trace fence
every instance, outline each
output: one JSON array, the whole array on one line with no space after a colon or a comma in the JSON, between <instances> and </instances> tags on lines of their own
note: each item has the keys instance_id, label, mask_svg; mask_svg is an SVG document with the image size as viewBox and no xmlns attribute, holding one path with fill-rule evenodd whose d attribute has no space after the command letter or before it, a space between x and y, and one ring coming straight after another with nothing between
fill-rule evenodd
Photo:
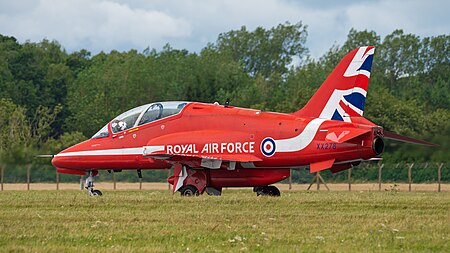
<instances>
[{"instance_id":1,"label":"fence","mask_svg":"<svg viewBox=\"0 0 450 253\"><path fill-rule=\"evenodd\" d=\"M323 184L327 190L330 190L322 177L318 171L314 176L312 181L306 190L310 190L313 184L317 184L317 190L320 190L320 185ZM406 163L408 178L407 182L408 186L408 191L410 192L412 191L413 177L413 170L415 163ZM441 171L445 163L435 163L437 171L437 191L441 193ZM383 185L382 177L383 167L386 165L382 163L377 163L378 175L378 181L377 179L378 187L378 191L382 191L382 183ZM348 191L352 191L352 182L353 184L352 175L352 168L347 170L348 176L347 174ZM421 165L426 169L428 168L430 163L426 163ZM292 180L289 178L289 184L291 185ZM400 164L396 164L396 169L398 168Z\"/></svg>"},{"instance_id":2,"label":"fence","mask_svg":"<svg viewBox=\"0 0 450 253\"><path fill-rule=\"evenodd\" d=\"M403 166L407 171L407 177L408 191L412 192L413 176L413 170L418 167L424 168L430 170L434 169L437 170L437 177L435 182L437 182L437 192L441 192L442 179L441 176L445 163L431 163L419 164L413 163L399 164L401 163L395 165L395 169L401 169ZM312 182L308 186L307 190L311 190L312 186L316 183L316 189L319 190L322 184L328 190L330 190L320 172L316 172L312 178ZM377 163L375 169L377 169L377 175L378 191L382 191L383 177L383 169L386 165L383 163ZM26 189L30 191L30 185L32 185L31 170L31 166L26 164ZM353 168L347 170L347 177L348 191L352 191L352 185L354 182L352 175ZM4 190L5 171L4 166L0 166L0 190ZM60 190L60 174L56 171L54 185L56 190ZM138 169L138 189L143 190L142 174ZM116 190L118 181L116 177L116 173L112 170L112 179L113 189ZM292 172L291 175L287 181L288 189L291 191L293 183ZM83 189L84 179L82 175L79 179L80 185L80 189ZM169 169L167 172L167 178L172 173ZM166 184L166 189L170 189L170 185ZM390 183L394 183L391 180Z\"/></svg>"}]
</instances>

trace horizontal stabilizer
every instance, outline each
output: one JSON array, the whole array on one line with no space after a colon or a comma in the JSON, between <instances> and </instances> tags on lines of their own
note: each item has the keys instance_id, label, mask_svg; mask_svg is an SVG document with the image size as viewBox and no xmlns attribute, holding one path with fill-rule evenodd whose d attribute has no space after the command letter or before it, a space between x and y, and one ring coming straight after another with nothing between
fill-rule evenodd
<instances>
[{"instance_id":1,"label":"horizontal stabilizer","mask_svg":"<svg viewBox=\"0 0 450 253\"><path fill-rule=\"evenodd\" d=\"M393 132L385 131L384 132L384 137L387 139L389 139L403 142L421 145L436 147L440 146L439 145L432 143L426 141L420 140L406 136L401 135Z\"/></svg>"}]
</instances>

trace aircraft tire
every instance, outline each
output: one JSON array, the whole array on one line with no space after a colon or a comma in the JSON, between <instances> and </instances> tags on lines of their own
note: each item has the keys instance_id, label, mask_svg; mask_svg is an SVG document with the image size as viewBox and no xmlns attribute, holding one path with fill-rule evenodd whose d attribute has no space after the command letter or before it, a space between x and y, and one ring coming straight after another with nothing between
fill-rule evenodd
<instances>
[{"instance_id":1,"label":"aircraft tire","mask_svg":"<svg viewBox=\"0 0 450 253\"><path fill-rule=\"evenodd\" d=\"M278 188L274 186L266 186L262 187L255 187L254 190L256 192L257 196L266 196L279 197L281 194Z\"/></svg>"},{"instance_id":2,"label":"aircraft tire","mask_svg":"<svg viewBox=\"0 0 450 253\"><path fill-rule=\"evenodd\" d=\"M181 195L182 196L197 196L199 195L199 191L198 190L195 186L191 185L186 185L188 186L185 186L180 189Z\"/></svg>"},{"instance_id":3,"label":"aircraft tire","mask_svg":"<svg viewBox=\"0 0 450 253\"><path fill-rule=\"evenodd\" d=\"M266 188L267 194L268 196L272 196L277 197L281 196L281 193L277 187L273 186L267 186Z\"/></svg>"},{"instance_id":4,"label":"aircraft tire","mask_svg":"<svg viewBox=\"0 0 450 253\"><path fill-rule=\"evenodd\" d=\"M91 192L91 196L102 196L102 192L99 190L94 190Z\"/></svg>"},{"instance_id":5,"label":"aircraft tire","mask_svg":"<svg viewBox=\"0 0 450 253\"><path fill-rule=\"evenodd\" d=\"M264 189L265 187L254 187L253 190L256 194L257 196L264 195L265 195L265 193Z\"/></svg>"}]
</instances>

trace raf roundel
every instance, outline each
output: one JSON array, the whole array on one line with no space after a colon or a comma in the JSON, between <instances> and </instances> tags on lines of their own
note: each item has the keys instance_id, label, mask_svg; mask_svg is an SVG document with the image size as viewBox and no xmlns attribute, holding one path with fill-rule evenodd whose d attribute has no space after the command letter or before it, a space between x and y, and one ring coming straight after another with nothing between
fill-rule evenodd
<instances>
[{"instance_id":1,"label":"raf roundel","mask_svg":"<svg viewBox=\"0 0 450 253\"><path fill-rule=\"evenodd\" d=\"M275 142L272 138L268 137L266 137L261 143L261 150L262 154L266 156L266 157L270 157L274 154L276 150L276 146Z\"/></svg>"}]
</instances>

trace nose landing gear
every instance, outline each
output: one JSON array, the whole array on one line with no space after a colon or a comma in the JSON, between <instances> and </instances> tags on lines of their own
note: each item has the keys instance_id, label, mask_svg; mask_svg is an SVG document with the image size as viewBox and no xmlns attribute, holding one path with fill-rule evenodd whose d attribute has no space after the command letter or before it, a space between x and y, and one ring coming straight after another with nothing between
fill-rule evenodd
<instances>
[{"instance_id":1,"label":"nose landing gear","mask_svg":"<svg viewBox=\"0 0 450 253\"><path fill-rule=\"evenodd\" d=\"M99 190L94 190L94 175L95 177L98 173L99 172L90 170L89 172L88 170L88 176L86 179L85 187L87 190L89 195L92 196L102 196L102 192Z\"/></svg>"}]
</instances>

